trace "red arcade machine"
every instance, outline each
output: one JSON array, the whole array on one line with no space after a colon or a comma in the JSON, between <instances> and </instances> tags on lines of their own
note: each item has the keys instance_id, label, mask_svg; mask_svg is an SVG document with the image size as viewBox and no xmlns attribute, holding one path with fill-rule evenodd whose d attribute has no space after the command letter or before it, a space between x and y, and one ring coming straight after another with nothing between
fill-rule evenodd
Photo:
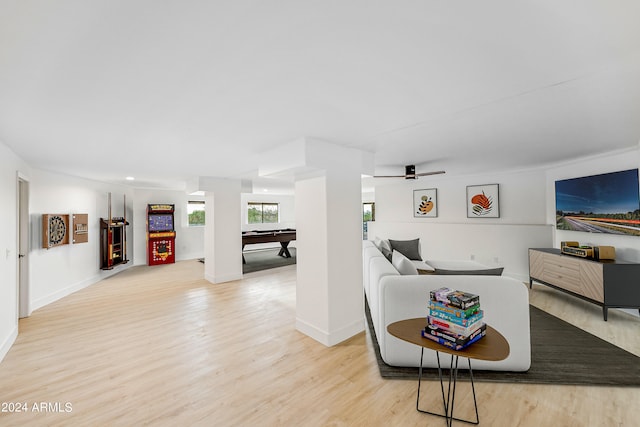
<instances>
[{"instance_id":1,"label":"red arcade machine","mask_svg":"<svg viewBox=\"0 0 640 427\"><path fill-rule=\"evenodd\" d=\"M147 255L148 265L157 265L175 263L175 244L174 215L175 205L171 204L149 204L147 207Z\"/></svg>"}]
</instances>

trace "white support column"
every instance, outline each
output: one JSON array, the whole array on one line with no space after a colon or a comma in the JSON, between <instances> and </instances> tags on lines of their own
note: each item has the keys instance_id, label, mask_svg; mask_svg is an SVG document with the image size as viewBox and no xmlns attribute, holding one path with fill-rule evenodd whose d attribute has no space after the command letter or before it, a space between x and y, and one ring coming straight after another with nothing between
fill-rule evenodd
<instances>
[{"instance_id":1,"label":"white support column","mask_svg":"<svg viewBox=\"0 0 640 427\"><path fill-rule=\"evenodd\" d=\"M373 154L311 138L300 138L275 149L265 155L260 175L273 176L293 176L295 181L297 271L296 310L296 328L325 345L332 346L362 331L364 326L362 279L362 240L361 173L373 173Z\"/></svg>"},{"instance_id":2,"label":"white support column","mask_svg":"<svg viewBox=\"0 0 640 427\"><path fill-rule=\"evenodd\" d=\"M205 279L213 284L242 279L241 213L241 180L207 178L200 180L200 189L205 190L205 211L206 215L205 226Z\"/></svg>"},{"instance_id":3,"label":"white support column","mask_svg":"<svg viewBox=\"0 0 640 427\"><path fill-rule=\"evenodd\" d=\"M362 279L361 232L361 180L359 170L327 170L324 176L298 180L295 189L296 198L297 258L296 327L300 331L328 346L337 344L362 331L364 326Z\"/></svg>"}]
</instances>

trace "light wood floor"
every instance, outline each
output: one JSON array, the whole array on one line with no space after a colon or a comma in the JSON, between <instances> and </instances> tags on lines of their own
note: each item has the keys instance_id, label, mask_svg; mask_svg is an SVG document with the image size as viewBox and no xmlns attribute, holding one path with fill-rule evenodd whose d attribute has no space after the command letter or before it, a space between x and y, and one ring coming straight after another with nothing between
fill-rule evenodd
<instances>
[{"instance_id":1,"label":"light wood floor","mask_svg":"<svg viewBox=\"0 0 640 427\"><path fill-rule=\"evenodd\" d=\"M415 412L416 382L380 379L368 334L364 332L339 345L329 349L295 330L295 266L246 275L242 281L213 285L203 280L203 264L193 260L160 267L134 267L34 312L30 318L21 320L19 338L0 366L0 402L27 403L27 413L0 413L0 426L141 426L421 426L444 425L444 420ZM637 406L640 401L640 388L587 387L476 383L481 426L638 426ZM639 318L612 310L607 323L602 321L599 309L540 286L534 286L531 302L566 318L572 318L583 326L640 354ZM459 387L456 406L462 416L472 416L468 387ZM65 410L69 402L71 412L33 412L42 403ZM435 399L424 404L438 404Z\"/></svg>"}]
</instances>

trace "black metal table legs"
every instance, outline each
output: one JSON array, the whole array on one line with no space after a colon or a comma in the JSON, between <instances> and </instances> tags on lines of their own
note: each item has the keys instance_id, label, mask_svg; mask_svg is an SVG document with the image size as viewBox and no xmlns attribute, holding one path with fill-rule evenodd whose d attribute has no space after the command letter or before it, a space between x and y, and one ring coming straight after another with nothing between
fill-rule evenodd
<instances>
[{"instance_id":1,"label":"black metal table legs","mask_svg":"<svg viewBox=\"0 0 640 427\"><path fill-rule=\"evenodd\" d=\"M470 376L476 419L475 421L457 418L453 416L454 412L455 395L456 389L458 370L458 355L453 355L451 359L451 364L449 370L449 377L446 398L444 387L442 370L440 362L439 352L436 352L438 367L438 371L441 389L444 414L428 411L420 408L420 394L423 366L424 347L421 351L416 407L417 411L428 414L438 416L445 418L447 427L452 426L453 420L478 425L479 421L478 411L473 376L470 359L468 359Z\"/></svg>"}]
</instances>

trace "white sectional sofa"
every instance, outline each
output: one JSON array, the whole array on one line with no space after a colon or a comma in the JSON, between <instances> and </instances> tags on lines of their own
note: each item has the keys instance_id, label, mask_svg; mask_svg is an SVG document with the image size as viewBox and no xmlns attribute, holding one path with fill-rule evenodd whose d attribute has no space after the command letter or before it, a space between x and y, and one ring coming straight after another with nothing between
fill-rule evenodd
<instances>
[{"instance_id":1,"label":"white sectional sofa","mask_svg":"<svg viewBox=\"0 0 640 427\"><path fill-rule=\"evenodd\" d=\"M444 287L479 294L481 307L484 312L484 321L497 330L506 338L510 346L510 354L505 360L496 362L473 360L472 365L474 369L505 371L525 371L529 369L531 361L529 312L528 292L525 284L509 277L490 275L442 275L438 274L416 275L401 275L392 264L371 241L363 241L363 285L382 359L388 364L393 366L408 367L419 366L420 354L420 347L395 338L387 332L387 326L394 322L410 318L425 317L428 313L429 291ZM425 350L423 367L437 367L435 352ZM441 265L450 270L457 265L465 269L464 263L426 261L430 264ZM441 360L442 366L448 366L450 358L442 353ZM466 362L461 364L461 368L467 366Z\"/></svg>"}]
</instances>

